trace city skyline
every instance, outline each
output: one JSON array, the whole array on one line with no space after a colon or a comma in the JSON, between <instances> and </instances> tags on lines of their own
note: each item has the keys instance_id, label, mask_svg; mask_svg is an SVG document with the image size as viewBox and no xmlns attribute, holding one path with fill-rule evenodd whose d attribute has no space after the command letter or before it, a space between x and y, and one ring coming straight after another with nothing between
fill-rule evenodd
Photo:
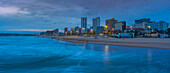
<instances>
[{"instance_id":1,"label":"city skyline","mask_svg":"<svg viewBox=\"0 0 170 73\"><path fill-rule=\"evenodd\" d=\"M170 73L170 45L170 0L0 0L0 58L0 72L7 73Z\"/></svg>"},{"instance_id":2,"label":"city skyline","mask_svg":"<svg viewBox=\"0 0 170 73\"><path fill-rule=\"evenodd\" d=\"M73 0L68 1L64 0L60 1L50 0L41 0L43 1L33 0L26 1L18 0L7 0L9 1L4 0L0 0L0 31L38 31L50 29L54 29L59 28L62 32L66 25L69 28L76 27L74 26L79 26L80 28L81 22L81 17L87 17L87 25L88 29L92 24L92 19L96 17L100 17L101 24L99 25L104 26L105 24L105 20L112 18L114 18L117 20L122 21L126 21L128 25L132 26L135 22L134 20L136 20L144 18L150 18L152 22L153 21L154 21L158 22L162 20L168 22L169 24L170 15L169 0L161 0L161 2L158 0L118 0L120 1L114 0L98 0L100 1L92 0L83 1ZM37 2L38 4L34 3Z\"/></svg>"},{"instance_id":3,"label":"city skyline","mask_svg":"<svg viewBox=\"0 0 170 73\"><path fill-rule=\"evenodd\" d=\"M160 34L164 33L168 33L169 31L169 23L168 23L164 21L155 22L157 21L151 21L151 19L145 18L143 18L139 20L134 20L135 22L132 26L126 25L126 21L120 21L116 20L113 18L110 19L105 22L106 23L105 26L100 26L100 17L93 18L93 23L92 23L93 25L89 28L85 25L87 25L87 17L81 17L81 27L77 26L76 27L72 27L70 30L66 27L64 28L64 32L61 31L60 32L58 28L50 30L44 31L46 32L42 32L39 34L44 35L57 35L55 36L61 35L59 36L64 35L62 34L63 32L65 36L66 35L73 35L88 34L86 35L95 34L108 34L109 32L109 35L117 34L121 33L124 34L128 33L132 34L130 33L141 34L146 34L157 33L155 34L162 33Z\"/></svg>"}]
</instances>

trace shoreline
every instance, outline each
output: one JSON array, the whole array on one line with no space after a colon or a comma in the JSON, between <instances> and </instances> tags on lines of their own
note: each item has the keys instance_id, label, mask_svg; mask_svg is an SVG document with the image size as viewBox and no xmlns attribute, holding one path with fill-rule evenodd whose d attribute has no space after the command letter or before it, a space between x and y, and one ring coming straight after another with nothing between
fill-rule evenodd
<instances>
[{"instance_id":1,"label":"shoreline","mask_svg":"<svg viewBox=\"0 0 170 73\"><path fill-rule=\"evenodd\" d=\"M163 49L170 49L169 44L170 46L170 39L168 38L162 38L164 39L160 38L101 38L95 39L92 37L87 37L71 36L46 36L41 38L50 38L58 40L67 41L65 42L80 43L85 43L94 44L107 45L120 46L135 47L148 48Z\"/></svg>"}]
</instances>

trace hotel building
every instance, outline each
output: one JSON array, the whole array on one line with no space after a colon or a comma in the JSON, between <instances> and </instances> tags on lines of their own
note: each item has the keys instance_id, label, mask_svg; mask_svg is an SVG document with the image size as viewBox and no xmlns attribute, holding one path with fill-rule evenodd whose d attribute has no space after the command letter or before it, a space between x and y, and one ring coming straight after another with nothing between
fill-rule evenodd
<instances>
[{"instance_id":1,"label":"hotel building","mask_svg":"<svg viewBox=\"0 0 170 73\"><path fill-rule=\"evenodd\" d=\"M113 17L112 19L106 20L106 22L107 30L112 31L116 30L115 29L115 23L119 22L117 21L119 20L115 20Z\"/></svg>"},{"instance_id":2,"label":"hotel building","mask_svg":"<svg viewBox=\"0 0 170 73\"><path fill-rule=\"evenodd\" d=\"M81 33L83 33L87 32L87 17L81 17Z\"/></svg>"},{"instance_id":3,"label":"hotel building","mask_svg":"<svg viewBox=\"0 0 170 73\"><path fill-rule=\"evenodd\" d=\"M98 18L94 18L93 21L93 31L96 31L94 32L99 33L99 31L97 31L97 28L100 27L100 17L96 17Z\"/></svg>"}]
</instances>

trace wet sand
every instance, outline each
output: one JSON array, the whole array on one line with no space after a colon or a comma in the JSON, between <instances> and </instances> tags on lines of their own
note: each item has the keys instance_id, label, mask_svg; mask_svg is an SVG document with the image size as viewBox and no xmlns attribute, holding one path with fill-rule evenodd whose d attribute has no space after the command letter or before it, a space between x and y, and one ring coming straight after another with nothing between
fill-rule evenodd
<instances>
[{"instance_id":1,"label":"wet sand","mask_svg":"<svg viewBox=\"0 0 170 73\"><path fill-rule=\"evenodd\" d=\"M71 36L48 36L48 37L46 36L45 38L51 38L64 41L76 43L86 43L95 44L110 45L121 46L136 47L150 48L165 49L170 49L170 38L102 38L94 39L94 37L87 37Z\"/></svg>"}]
</instances>

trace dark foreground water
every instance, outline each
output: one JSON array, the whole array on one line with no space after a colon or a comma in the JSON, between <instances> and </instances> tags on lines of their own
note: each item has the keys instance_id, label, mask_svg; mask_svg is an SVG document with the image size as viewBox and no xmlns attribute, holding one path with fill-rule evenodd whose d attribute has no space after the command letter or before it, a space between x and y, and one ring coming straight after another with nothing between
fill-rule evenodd
<instances>
[{"instance_id":1,"label":"dark foreground water","mask_svg":"<svg viewBox=\"0 0 170 73\"><path fill-rule=\"evenodd\" d=\"M77 43L70 43L47 38L29 37L0 37L0 72L19 72L24 73L22 72L31 73L43 72L50 73L52 72L57 73L68 73L72 72L85 73L83 72L92 73L144 73L170 73L170 49L155 49L147 48L125 47L114 46L104 45L85 44Z\"/></svg>"}]
</instances>

